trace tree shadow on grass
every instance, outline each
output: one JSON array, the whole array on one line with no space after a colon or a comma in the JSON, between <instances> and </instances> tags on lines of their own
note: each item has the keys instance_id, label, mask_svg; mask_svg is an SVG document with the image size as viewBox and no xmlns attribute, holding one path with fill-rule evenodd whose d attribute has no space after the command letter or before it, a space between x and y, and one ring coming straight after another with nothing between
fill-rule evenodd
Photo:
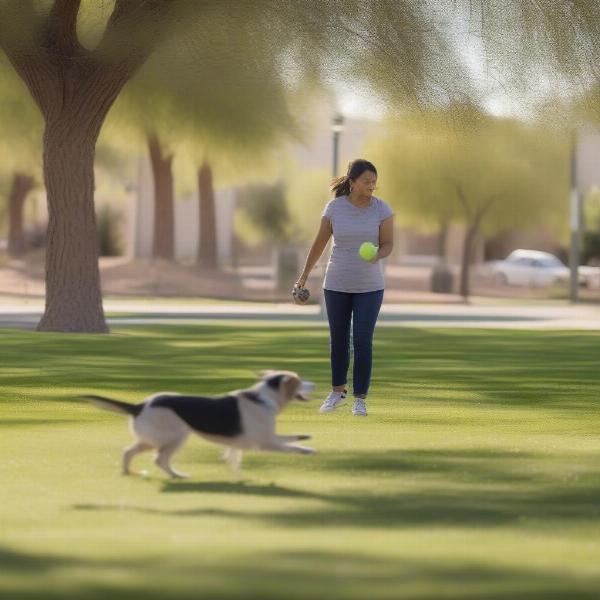
<instances>
[{"instance_id":1,"label":"tree shadow on grass","mask_svg":"<svg viewBox=\"0 0 600 600\"><path fill-rule=\"evenodd\" d=\"M490 483L504 483L530 482L537 477L534 471L524 471L523 466L543 460L540 456L529 452L510 452L486 448L464 449L449 449L405 449L363 452L343 453L339 452L317 457L319 469L360 475L377 473L401 476L416 474L427 475L432 474L463 482Z\"/></svg>"},{"instance_id":2,"label":"tree shadow on grass","mask_svg":"<svg viewBox=\"0 0 600 600\"><path fill-rule=\"evenodd\" d=\"M528 522L549 524L556 521L584 522L595 522L599 517L600 487L586 487L572 492L551 488L538 493L485 490L475 491L443 491L415 492L393 495L383 495L375 493L361 495L330 495L322 499L330 503L329 507L322 508L263 513L259 517L268 523L287 527L350 528L380 528L388 530L418 527L466 527L481 529L516 524L526 526Z\"/></svg>"},{"instance_id":3,"label":"tree shadow on grass","mask_svg":"<svg viewBox=\"0 0 600 600\"><path fill-rule=\"evenodd\" d=\"M559 569L526 567L503 567L494 565L491 559L472 560L412 558L407 554L397 560L351 549L335 551L275 550L240 553L233 547L230 560L217 562L206 553L176 557L162 555L140 558L83 560L71 555L57 556L26 553L0 547L0 563L3 567L0 583L4 575L14 584L3 587L0 597L13 600L34 600L42 597L47 600L190 600L204 597L213 600L317 600L325 596L331 600L353 600L397 598L427 600L476 598L484 600L595 600L600 579L595 576L577 577ZM116 582L112 576L116 569L128 574L128 584ZM20 582L14 585L15 576Z\"/></svg>"},{"instance_id":4,"label":"tree shadow on grass","mask_svg":"<svg viewBox=\"0 0 600 600\"><path fill-rule=\"evenodd\" d=\"M4 427L31 426L39 426L80 423L81 419L36 419L32 418L26 419L3 418L0 422L0 428Z\"/></svg>"},{"instance_id":5,"label":"tree shadow on grass","mask_svg":"<svg viewBox=\"0 0 600 600\"><path fill-rule=\"evenodd\" d=\"M88 503L84 504L76 504L71 507L78 511L101 512L132 513L147 515L175 517L225 517L230 518L241 517L243 513L221 509L212 508L202 509L162 509L145 506L140 506L129 504L113 504L107 503L99 504Z\"/></svg>"},{"instance_id":6,"label":"tree shadow on grass","mask_svg":"<svg viewBox=\"0 0 600 600\"><path fill-rule=\"evenodd\" d=\"M269 523L291 527L367 527L400 528L420 526L450 526L457 525L477 528L532 521L593 521L600 517L600 473L591 473L575 480L564 481L562 472L556 477L552 477L552 461L564 458L532 453L500 452L487 449L423 449L343 454L319 455L316 467L320 472L346 472L357 484L341 493L336 491L324 493L302 489L249 485L242 483L166 482L162 488L164 493L221 493L295 498L321 501L317 509L313 506L267 512L238 513L239 518L261 519ZM375 488L378 477L383 477L387 483L384 492ZM413 482L412 486L402 484L407 477Z\"/></svg>"},{"instance_id":7,"label":"tree shadow on grass","mask_svg":"<svg viewBox=\"0 0 600 600\"><path fill-rule=\"evenodd\" d=\"M410 452L354 453L350 456L336 455L323 458L318 466L321 471L349 471L355 485L342 491L333 489L327 492L274 485L260 485L243 482L213 482L165 481L162 487L162 493L200 495L204 501L212 495L239 495L256 497L247 510L228 510L220 504L214 509L149 509L144 507L92 505L74 507L81 510L120 510L186 517L226 516L235 519L258 521L279 527L302 528L402 529L421 527L465 527L479 529L517 524L521 526L570 522L574 523L595 522L600 516L600 474L593 473L576 480L566 481L560 476L554 478L536 468L542 459L531 454L496 453L482 450L421 450ZM260 499L265 497L300 500L292 506L287 504L279 509L261 509ZM519 472L513 462L524 463L528 471ZM386 483L383 489L376 487L382 476Z\"/></svg>"},{"instance_id":8,"label":"tree shadow on grass","mask_svg":"<svg viewBox=\"0 0 600 600\"><path fill-rule=\"evenodd\" d=\"M53 388L84 389L90 393L138 394L137 401L152 392L168 389L189 393L220 393L252 383L252 372L265 368L289 368L312 380L325 383L329 378L327 333L324 329L306 330L299 325L273 328L261 326L242 328L232 325L140 327L123 330L119 336L80 336L15 332L7 330L0 353L0 372L5 390L36 387L41 391L30 389L27 396L38 401L61 401L56 394L46 395ZM597 404L599 385L595 366L600 358L597 350L599 335L595 332L531 332L495 330L467 331L383 328L377 332L375 346L376 386L410 393L413 388L431 390L431 401L437 402L436 389L472 392L478 404L504 406L542 406L549 409L572 410L574 399L581 409ZM302 349L290 353L290 339L303 338ZM457 398L452 404L474 404ZM28 368L23 368L23 354L28 356ZM425 402L430 400L421 392L418 400Z\"/></svg>"},{"instance_id":9,"label":"tree shadow on grass","mask_svg":"<svg viewBox=\"0 0 600 600\"><path fill-rule=\"evenodd\" d=\"M322 494L318 497L325 502L325 506L262 515L266 520L291 527L367 527L400 528L420 526L439 526L494 527L506 524L548 521L595 522L600 516L600 472L594 471L566 479L562 469L553 477L552 461L564 461L564 456L515 452L502 452L486 449L420 449L377 452L336 453L318 457L318 471L344 473L357 484L343 493ZM377 489L377 481L385 481L385 491ZM595 457L589 457L590 464L595 463Z\"/></svg>"}]
</instances>

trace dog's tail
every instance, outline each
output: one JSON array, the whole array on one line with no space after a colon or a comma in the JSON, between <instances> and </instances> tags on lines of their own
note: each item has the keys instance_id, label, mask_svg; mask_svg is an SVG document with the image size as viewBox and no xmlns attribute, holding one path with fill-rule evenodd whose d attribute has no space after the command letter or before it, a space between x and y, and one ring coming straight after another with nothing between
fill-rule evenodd
<instances>
[{"instance_id":1,"label":"dog's tail","mask_svg":"<svg viewBox=\"0 0 600 600\"><path fill-rule=\"evenodd\" d=\"M132 404L96 395L86 395L82 397L92 402L96 406L103 409L123 414L127 414L133 416L137 416L143 409L146 403Z\"/></svg>"}]
</instances>

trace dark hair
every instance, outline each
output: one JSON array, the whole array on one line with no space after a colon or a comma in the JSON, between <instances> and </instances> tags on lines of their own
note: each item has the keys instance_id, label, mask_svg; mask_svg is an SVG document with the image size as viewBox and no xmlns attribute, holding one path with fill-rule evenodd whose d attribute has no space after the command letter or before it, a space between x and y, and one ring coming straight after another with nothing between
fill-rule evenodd
<instances>
[{"instance_id":1,"label":"dark hair","mask_svg":"<svg viewBox=\"0 0 600 600\"><path fill-rule=\"evenodd\" d=\"M377 171L374 165L370 162L364 159L356 159L349 162L347 174L333 179L331 185L331 189L334 193L336 198L350 193L350 180L354 181L366 171L370 171L377 175Z\"/></svg>"}]
</instances>

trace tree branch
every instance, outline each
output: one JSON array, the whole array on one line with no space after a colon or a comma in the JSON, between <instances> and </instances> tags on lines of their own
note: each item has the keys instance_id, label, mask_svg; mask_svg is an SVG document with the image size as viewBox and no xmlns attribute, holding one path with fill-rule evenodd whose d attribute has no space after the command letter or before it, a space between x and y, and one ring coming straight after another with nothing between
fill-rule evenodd
<instances>
[{"instance_id":1,"label":"tree branch","mask_svg":"<svg viewBox=\"0 0 600 600\"><path fill-rule=\"evenodd\" d=\"M34 46L35 34L41 24L41 20L34 7L32 0L4 0L0 6L0 47L8 54L10 49L15 47Z\"/></svg>"},{"instance_id":2,"label":"tree branch","mask_svg":"<svg viewBox=\"0 0 600 600\"><path fill-rule=\"evenodd\" d=\"M468 219L470 222L472 214L472 210L467 201L461 184L457 182L453 182L454 186L456 190L459 201L464 209Z\"/></svg>"},{"instance_id":3,"label":"tree branch","mask_svg":"<svg viewBox=\"0 0 600 600\"><path fill-rule=\"evenodd\" d=\"M39 45L39 34L44 26L44 21L35 9L33 0L4 0L0 14L0 47L5 53L10 63L29 89L34 100L43 112L48 91L42 83L42 77L52 71L53 67L49 63Z\"/></svg>"},{"instance_id":4,"label":"tree branch","mask_svg":"<svg viewBox=\"0 0 600 600\"><path fill-rule=\"evenodd\" d=\"M173 0L116 0L114 8L98 46L90 54L93 73L83 81L78 96L84 100L76 109L73 115L76 120L79 113L90 116L85 105L99 98L101 102L96 106L94 120L84 125L83 129L88 129L92 137L98 134L99 128L111 106L123 87L151 55L168 28L170 11L174 4Z\"/></svg>"},{"instance_id":5,"label":"tree branch","mask_svg":"<svg viewBox=\"0 0 600 600\"><path fill-rule=\"evenodd\" d=\"M76 26L81 0L55 0L46 22L41 41L41 46L49 50L58 52L62 56L73 56L79 54L82 49L77 36Z\"/></svg>"},{"instance_id":6,"label":"tree branch","mask_svg":"<svg viewBox=\"0 0 600 600\"><path fill-rule=\"evenodd\" d=\"M106 114L124 86L151 55L166 27L165 23L174 0L116 0L115 5L98 46L91 52L87 52L86 68L88 71L79 84L76 103L72 108L72 118L90 139L95 139ZM90 117L89 104L97 101L92 120Z\"/></svg>"},{"instance_id":7,"label":"tree branch","mask_svg":"<svg viewBox=\"0 0 600 600\"><path fill-rule=\"evenodd\" d=\"M500 197L498 193L488 198L488 200L477 210L475 215L473 221L478 227L483 219L483 218L494 203Z\"/></svg>"},{"instance_id":8,"label":"tree branch","mask_svg":"<svg viewBox=\"0 0 600 600\"><path fill-rule=\"evenodd\" d=\"M99 62L107 62L125 67L132 74L144 63L157 46L161 37L161 33L166 29L165 19L171 10L173 4L172 0L116 0L114 9L109 19L103 35L96 49L93 54Z\"/></svg>"}]
</instances>

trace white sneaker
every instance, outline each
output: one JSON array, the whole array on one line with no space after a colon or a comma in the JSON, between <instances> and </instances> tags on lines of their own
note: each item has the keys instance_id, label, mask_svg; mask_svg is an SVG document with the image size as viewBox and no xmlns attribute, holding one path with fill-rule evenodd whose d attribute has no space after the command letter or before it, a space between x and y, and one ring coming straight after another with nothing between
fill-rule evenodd
<instances>
[{"instance_id":1,"label":"white sneaker","mask_svg":"<svg viewBox=\"0 0 600 600\"><path fill-rule=\"evenodd\" d=\"M319 410L320 413L327 413L332 412L339 406L343 405L346 401L346 395L345 391L335 392L337 391L331 391L321 406Z\"/></svg>"},{"instance_id":2,"label":"white sneaker","mask_svg":"<svg viewBox=\"0 0 600 600\"><path fill-rule=\"evenodd\" d=\"M355 398L352 410L352 414L356 416L367 416L366 402L364 398Z\"/></svg>"}]
</instances>

